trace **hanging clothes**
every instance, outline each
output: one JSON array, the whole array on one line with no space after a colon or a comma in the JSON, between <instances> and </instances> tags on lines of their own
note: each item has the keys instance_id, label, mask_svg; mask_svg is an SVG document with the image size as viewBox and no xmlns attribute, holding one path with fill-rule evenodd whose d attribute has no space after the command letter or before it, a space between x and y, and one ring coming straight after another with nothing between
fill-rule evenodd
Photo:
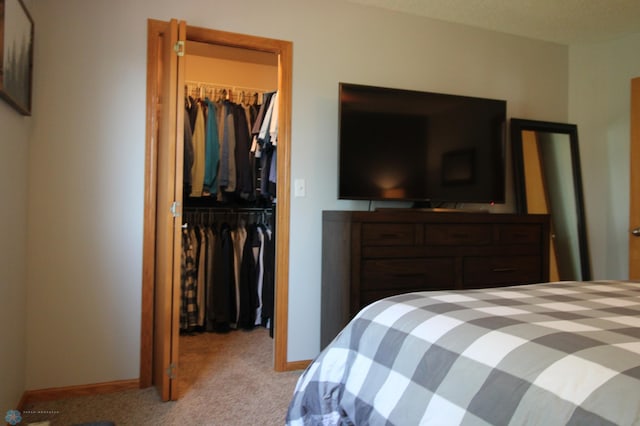
<instances>
[{"instance_id":1,"label":"hanging clothes","mask_svg":"<svg viewBox=\"0 0 640 426\"><path fill-rule=\"evenodd\" d=\"M214 287L214 306L213 331L220 332L225 332L230 330L232 318L236 317L235 296L235 283L234 264L233 243L231 237L229 224L223 224L220 231L220 236L217 240L216 255L214 259L214 269L220 280L220 284Z\"/></svg>"},{"instance_id":2,"label":"hanging clothes","mask_svg":"<svg viewBox=\"0 0 640 426\"><path fill-rule=\"evenodd\" d=\"M220 147L218 130L216 105L207 98L203 103L207 109L207 116L205 130L205 170L202 196L216 195L217 191L217 179Z\"/></svg>"},{"instance_id":3,"label":"hanging clothes","mask_svg":"<svg viewBox=\"0 0 640 426\"><path fill-rule=\"evenodd\" d=\"M251 225L248 229L247 236L243 244L243 250L239 275L240 303L239 302L240 310L238 314L238 328L251 329L255 326L255 319L256 309L259 303L257 291L258 287L256 265L258 258L257 254L253 248L260 248L260 243L257 232L257 225Z\"/></svg>"},{"instance_id":4,"label":"hanging clothes","mask_svg":"<svg viewBox=\"0 0 640 426\"><path fill-rule=\"evenodd\" d=\"M230 92L225 91L225 98L216 100L208 98L203 99L185 98L186 113L185 128L193 123L191 138L185 137L185 166L191 173L185 177L185 193L191 198L207 198L220 203L249 203L268 206L275 197L276 153L278 126L278 111L277 92L268 92L263 94L261 104L236 103L227 98ZM193 150L192 154L186 150Z\"/></svg>"},{"instance_id":5,"label":"hanging clothes","mask_svg":"<svg viewBox=\"0 0 640 426\"><path fill-rule=\"evenodd\" d=\"M183 232L183 248L181 268L180 332L228 332L237 328L247 330L257 326L269 327L271 336L273 336L274 276L275 266L275 242L271 224L264 220L248 220L240 213L236 216L218 212L213 214L191 215ZM246 97L233 99L231 90L204 90L200 89L187 92L193 95L185 97L185 131L184 176L185 212L191 206L241 206L273 208L275 195L275 156L278 133L278 113L277 92L254 93L250 103Z\"/></svg>"},{"instance_id":6,"label":"hanging clothes","mask_svg":"<svg viewBox=\"0 0 640 426\"><path fill-rule=\"evenodd\" d=\"M275 260L273 253L274 244L271 226L262 220L248 220L240 215L232 224L228 220L230 215L223 213L224 221L211 221L211 216L205 212L201 217L195 217L186 212L187 224L182 233L183 243L181 257L181 284L180 331L190 333L199 331L218 332L227 332L237 328L248 330L258 326L268 327L272 330L273 301L274 295L268 293L274 291L273 280L274 264L267 264Z\"/></svg>"},{"instance_id":7,"label":"hanging clothes","mask_svg":"<svg viewBox=\"0 0 640 426\"><path fill-rule=\"evenodd\" d=\"M272 199L277 195L274 186L269 184L269 179L271 175L271 169L273 166L273 176L275 176L275 146L272 142L272 138L271 125L273 117L274 108L277 103L277 92L273 92L265 95L265 101L258 116L261 121L255 123L253 130L254 136L252 149L255 153L255 157L260 159L260 175L258 179L260 186L260 193L263 198ZM275 119L274 129L277 129L277 116ZM278 135L273 134L276 141Z\"/></svg>"},{"instance_id":8,"label":"hanging clothes","mask_svg":"<svg viewBox=\"0 0 640 426\"><path fill-rule=\"evenodd\" d=\"M261 316L261 325L265 327L269 328L270 336L273 337L274 323L273 321L274 311L275 277L275 232L271 229L265 229L264 260L264 274L262 283L262 301L263 305Z\"/></svg>"},{"instance_id":9,"label":"hanging clothes","mask_svg":"<svg viewBox=\"0 0 640 426\"><path fill-rule=\"evenodd\" d=\"M262 320L263 298L262 292L263 290L264 268L265 231L263 225L257 226L257 230L259 245L257 256L257 267L256 276L258 300L258 306L256 307L255 318L255 325L262 325ZM255 253L255 247L254 249L254 255Z\"/></svg>"},{"instance_id":10,"label":"hanging clothes","mask_svg":"<svg viewBox=\"0 0 640 426\"><path fill-rule=\"evenodd\" d=\"M184 194L191 194L191 171L194 160L194 150L192 138L193 134L191 120L188 119L184 121L184 129L183 134L184 140L183 171L183 176ZM190 98L187 98L185 105L185 117L189 118L190 104Z\"/></svg>"},{"instance_id":11,"label":"hanging clothes","mask_svg":"<svg viewBox=\"0 0 640 426\"><path fill-rule=\"evenodd\" d=\"M234 255L234 267L235 281L234 286L236 315L233 319L233 328L237 327L239 320L241 294L240 293L240 276L243 253L243 246L247 237L247 233L243 222L237 228L231 231L231 236L233 241Z\"/></svg>"},{"instance_id":12,"label":"hanging clothes","mask_svg":"<svg viewBox=\"0 0 640 426\"><path fill-rule=\"evenodd\" d=\"M194 151L194 155L193 164L191 168L191 190L190 195L193 197L198 197L202 196L205 173L205 123L204 114L202 108L198 106L192 140Z\"/></svg>"},{"instance_id":13,"label":"hanging clothes","mask_svg":"<svg viewBox=\"0 0 640 426\"><path fill-rule=\"evenodd\" d=\"M250 154L251 142L245 108L240 105L233 105L233 111L236 137L235 144L236 183L235 191L243 199L249 199L254 192L253 177L251 166L251 152Z\"/></svg>"},{"instance_id":14,"label":"hanging clothes","mask_svg":"<svg viewBox=\"0 0 640 426\"><path fill-rule=\"evenodd\" d=\"M184 229L182 233L182 245L183 249L181 255L181 284L180 325L180 329L184 331L193 331L197 324L198 306L196 286L197 286L198 269L197 260L197 249L195 235L191 230Z\"/></svg>"}]
</instances>

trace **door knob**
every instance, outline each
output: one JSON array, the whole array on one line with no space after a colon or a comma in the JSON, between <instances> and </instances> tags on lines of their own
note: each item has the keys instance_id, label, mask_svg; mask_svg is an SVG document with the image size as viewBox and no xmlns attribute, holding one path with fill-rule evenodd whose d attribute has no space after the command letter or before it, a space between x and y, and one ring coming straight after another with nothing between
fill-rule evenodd
<instances>
[{"instance_id":1,"label":"door knob","mask_svg":"<svg viewBox=\"0 0 640 426\"><path fill-rule=\"evenodd\" d=\"M635 227L637 228L634 228L631 232L634 236L639 237L640 235L640 227Z\"/></svg>"}]
</instances>

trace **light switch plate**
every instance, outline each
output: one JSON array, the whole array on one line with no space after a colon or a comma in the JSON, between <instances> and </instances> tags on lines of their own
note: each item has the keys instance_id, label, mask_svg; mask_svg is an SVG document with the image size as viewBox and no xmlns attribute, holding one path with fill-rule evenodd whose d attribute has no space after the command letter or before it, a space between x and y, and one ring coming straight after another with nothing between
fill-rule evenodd
<instances>
[{"instance_id":1,"label":"light switch plate","mask_svg":"<svg viewBox=\"0 0 640 426\"><path fill-rule=\"evenodd\" d=\"M294 180L294 196L297 197L305 197L306 195L306 187L305 180L303 179L298 178Z\"/></svg>"}]
</instances>

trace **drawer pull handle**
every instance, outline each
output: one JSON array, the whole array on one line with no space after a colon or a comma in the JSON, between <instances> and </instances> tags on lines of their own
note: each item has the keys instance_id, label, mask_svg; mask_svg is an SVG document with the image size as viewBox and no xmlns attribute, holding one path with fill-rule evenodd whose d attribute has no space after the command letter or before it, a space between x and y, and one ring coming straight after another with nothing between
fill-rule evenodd
<instances>
[{"instance_id":1,"label":"drawer pull handle","mask_svg":"<svg viewBox=\"0 0 640 426\"><path fill-rule=\"evenodd\" d=\"M495 268L491 271L494 272L499 272L497 273L504 272L514 272L518 269L514 268Z\"/></svg>"}]
</instances>

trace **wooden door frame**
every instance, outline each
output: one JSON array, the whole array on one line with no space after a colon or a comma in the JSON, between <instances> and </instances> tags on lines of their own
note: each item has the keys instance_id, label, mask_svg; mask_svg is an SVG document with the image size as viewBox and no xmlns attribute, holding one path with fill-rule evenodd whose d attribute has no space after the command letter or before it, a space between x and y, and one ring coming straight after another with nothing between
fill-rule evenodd
<instances>
[{"instance_id":1,"label":"wooden door frame","mask_svg":"<svg viewBox=\"0 0 640 426\"><path fill-rule=\"evenodd\" d=\"M293 47L291 42L252 36L197 27L187 26L187 40L269 52L278 55L279 126L278 147L276 229L274 335L274 370L279 371L288 371L304 368L309 362L287 362L288 325L290 186L292 87L292 59ZM146 140L143 249L141 342L140 367L140 387L150 387L153 383L153 337L155 272L155 248L157 184L157 137L158 75L157 62L158 58L157 41L170 22L148 19Z\"/></svg>"},{"instance_id":2,"label":"wooden door frame","mask_svg":"<svg viewBox=\"0 0 640 426\"><path fill-rule=\"evenodd\" d=\"M640 238L633 235L630 231L640 226L640 166L635 168L635 163L640 157L640 77L635 77L631 82L630 139L630 188L629 229L628 243L629 252L628 279L640 279Z\"/></svg>"}]
</instances>

